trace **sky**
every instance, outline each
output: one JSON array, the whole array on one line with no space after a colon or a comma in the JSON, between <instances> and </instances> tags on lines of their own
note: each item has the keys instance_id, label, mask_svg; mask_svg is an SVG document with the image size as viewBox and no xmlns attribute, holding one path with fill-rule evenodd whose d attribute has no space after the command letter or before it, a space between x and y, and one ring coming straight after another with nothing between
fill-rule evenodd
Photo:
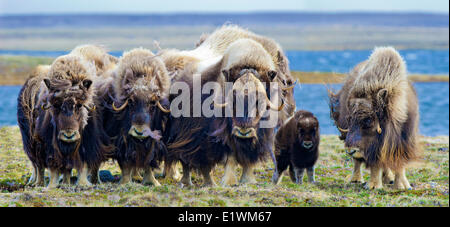
<instances>
[{"instance_id":1,"label":"sky","mask_svg":"<svg viewBox=\"0 0 450 227\"><path fill-rule=\"evenodd\" d=\"M220 1L212 0L129 0L126 1L122 0L0 0L0 14L54 14L77 13L169 13L192 12L214 13L215 12L244 12L267 11L302 11L325 12L362 11L415 12L426 12L449 13L449 0L224 0Z\"/></svg>"}]
</instances>

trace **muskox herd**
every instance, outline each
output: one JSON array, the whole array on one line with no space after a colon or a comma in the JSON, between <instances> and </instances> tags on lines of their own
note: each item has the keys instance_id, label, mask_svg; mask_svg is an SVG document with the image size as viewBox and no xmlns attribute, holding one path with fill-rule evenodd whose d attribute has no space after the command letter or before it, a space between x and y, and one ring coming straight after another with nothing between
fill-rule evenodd
<instances>
[{"instance_id":1,"label":"muskox herd","mask_svg":"<svg viewBox=\"0 0 450 227\"><path fill-rule=\"evenodd\" d=\"M103 47L94 45L80 45L66 55L56 58L51 65L38 66L22 88L18 98L18 120L25 152L33 165L33 171L28 183L35 186L44 186L45 169L49 170L49 188L57 187L60 183L69 184L73 169L78 170L77 185L100 184L99 169L103 162L113 159L120 165L122 184L132 181L134 176L143 173L143 184L160 185L153 172L157 168L164 166L164 176L175 179L183 185L191 185L191 170L198 171L203 177L204 185L215 186L211 173L217 164L225 164L222 185L232 184L238 164L242 167L241 184L256 182L253 171L255 165L271 158L275 167L272 180L276 185L287 168L293 181L301 184L305 168L310 182L314 182L314 166L319 157L320 132L318 119L311 112L295 109L294 90L296 82L290 73L288 60L279 44L270 39L233 25L225 25L208 35L202 35L193 50L161 49L155 54L148 49L138 48L126 52L119 58L109 55ZM354 157L355 165L352 181L362 182L361 165L365 164L371 171L369 188L381 188L383 181L400 189L411 188L405 174L405 165L416 157L417 143L418 106L415 91L407 79L405 63L393 48L376 48L368 60L358 65L349 74L342 89L337 93L329 92L331 115L349 152ZM177 168L177 162L182 164L182 177Z\"/></svg>"}]
</instances>

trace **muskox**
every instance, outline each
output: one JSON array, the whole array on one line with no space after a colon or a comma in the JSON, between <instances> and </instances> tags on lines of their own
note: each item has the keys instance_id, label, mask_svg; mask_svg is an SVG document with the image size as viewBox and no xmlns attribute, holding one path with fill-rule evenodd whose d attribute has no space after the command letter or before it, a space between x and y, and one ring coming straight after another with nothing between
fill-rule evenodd
<instances>
[{"instance_id":1,"label":"muskox","mask_svg":"<svg viewBox=\"0 0 450 227\"><path fill-rule=\"evenodd\" d=\"M121 184L130 182L133 171L143 169L145 172L143 182L145 184L149 183L155 185L160 185L153 175L152 168L158 167L165 151L165 147L161 139L162 135L169 113L168 97L170 82L170 78L163 62L148 49L138 48L124 53L120 59L117 68L113 71L113 76L102 84L101 89L102 105L101 109L104 119L104 128L107 132L109 136L113 138L116 148L113 158L117 160L122 172Z\"/></svg>"},{"instance_id":2,"label":"muskox","mask_svg":"<svg viewBox=\"0 0 450 227\"><path fill-rule=\"evenodd\" d=\"M311 112L300 110L295 113L295 115L282 125L277 132L275 142L276 167L272 179L273 183L277 184L281 181L283 172L289 167L289 172L291 180L299 184L302 184L304 172L306 168L309 182L315 182L314 171L314 166L319 157L319 148L320 138L319 123L316 117Z\"/></svg>"},{"instance_id":3,"label":"muskox","mask_svg":"<svg viewBox=\"0 0 450 227\"><path fill-rule=\"evenodd\" d=\"M337 94L329 93L330 99L331 116L341 133L340 138L345 141L345 146L354 153L359 155L354 160L355 166L352 181L362 181L361 170L361 165L364 161L371 173L370 181L368 185L369 189L377 189L382 188L383 171L385 176L385 183L390 181L391 170L395 173L394 187L398 189L407 189L411 187L405 175L405 169L408 163L417 158L418 151L417 136L419 115L418 110L418 100L412 84L408 81L405 62L396 50L390 47L375 48L369 59L356 66L349 74L341 90Z\"/></svg>"},{"instance_id":4,"label":"muskox","mask_svg":"<svg viewBox=\"0 0 450 227\"><path fill-rule=\"evenodd\" d=\"M171 75L176 75L188 67L192 74L198 73L199 74L203 72L220 61L226 53L231 44L241 39L250 39L262 45L264 49L270 57L277 73L276 81L282 89L278 90L280 98L284 100L285 105L280 113L278 126L288 118L293 115L296 107L294 97L294 87L296 83L290 73L288 60L283 51L280 45L270 38L255 34L236 25L226 25L216 29L212 34L202 34L194 50L182 51L171 49L163 50L158 53L161 57ZM239 53L245 53L244 50Z\"/></svg>"},{"instance_id":5,"label":"muskox","mask_svg":"<svg viewBox=\"0 0 450 227\"><path fill-rule=\"evenodd\" d=\"M71 170L75 167L78 171L78 185L91 185L87 178L88 169L97 169L101 162L105 160L104 155L110 152L112 148L109 144L109 138L102 130L96 110L96 105L94 101L95 91L93 84L96 77L95 65L75 55L66 55L57 58L50 66L39 67L34 75L26 81L19 94L17 115L25 152L31 161L34 171L28 183L40 186L44 184L44 172L47 167L50 172L50 182L47 187L52 188L58 186L59 174L64 173L63 183L70 183Z\"/></svg>"},{"instance_id":6,"label":"muskox","mask_svg":"<svg viewBox=\"0 0 450 227\"><path fill-rule=\"evenodd\" d=\"M260 161L265 159L267 155L272 153L273 141L273 132L276 122L272 127L264 128L259 125L260 121L268 118L265 114L269 108L278 111L283 109L284 104L279 105L273 104L270 100L270 95L266 90L270 90L270 86L264 87L263 82L272 82L277 75L276 68L270 56L259 43L249 39L241 39L230 45L223 58L214 65L205 70L200 74L193 74L196 70L192 70L188 67L180 74L174 77L174 82L183 82L188 83L192 97L193 79L200 78L202 86L208 82L217 82L221 86L228 81L233 84L230 90L225 92L225 103L214 103L215 108L221 108L224 114L227 110L232 117L214 116L188 117L171 117L166 135L169 161L181 161L183 168L183 174L182 183L191 185L190 168L198 169L202 174L206 185L215 185L210 175L211 170L217 164L225 160L226 164L225 176L222 183L226 185L230 181L236 162L243 166L244 171L240 183L256 182L253 175L253 166ZM208 98L210 94L204 94L200 97L202 104ZM243 115L235 114L239 111L237 107L244 111ZM172 104L174 99L177 95L171 95L170 100ZM241 100L242 105L236 105L237 100ZM219 92L214 94L220 97L223 93ZM247 46L251 48L238 48ZM192 105L190 111L193 112Z\"/></svg>"}]
</instances>

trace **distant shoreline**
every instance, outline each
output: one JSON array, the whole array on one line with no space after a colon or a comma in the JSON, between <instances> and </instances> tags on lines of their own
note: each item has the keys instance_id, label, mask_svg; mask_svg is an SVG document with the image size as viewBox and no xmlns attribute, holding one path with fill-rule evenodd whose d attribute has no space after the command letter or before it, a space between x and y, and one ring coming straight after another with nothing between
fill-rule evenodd
<instances>
[{"instance_id":1,"label":"distant shoreline","mask_svg":"<svg viewBox=\"0 0 450 227\"><path fill-rule=\"evenodd\" d=\"M23 85L32 70L39 64L50 64L54 58L48 57L13 56L0 55L0 86L9 85ZM292 76L298 80L300 84L331 84L342 83L346 75L345 73L322 72L310 72L292 71ZM410 74L409 79L413 82L449 82L449 75L437 75L415 74Z\"/></svg>"},{"instance_id":2,"label":"distant shoreline","mask_svg":"<svg viewBox=\"0 0 450 227\"><path fill-rule=\"evenodd\" d=\"M291 72L292 76L299 80L300 84L333 84L342 83L346 76L346 74L341 73L319 72L304 72L294 71ZM436 75L414 74L409 74L408 78L413 82L449 82L449 75Z\"/></svg>"}]
</instances>

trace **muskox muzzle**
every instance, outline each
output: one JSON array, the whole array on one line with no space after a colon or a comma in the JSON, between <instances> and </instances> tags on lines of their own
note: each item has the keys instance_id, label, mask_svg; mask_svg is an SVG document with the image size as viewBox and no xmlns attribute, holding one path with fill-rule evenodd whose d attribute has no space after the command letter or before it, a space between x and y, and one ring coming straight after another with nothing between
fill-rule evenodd
<instances>
[{"instance_id":1,"label":"muskox muzzle","mask_svg":"<svg viewBox=\"0 0 450 227\"><path fill-rule=\"evenodd\" d=\"M79 130L61 130L58 135L58 139L65 142L70 143L78 141L80 139L80 135L78 131Z\"/></svg>"},{"instance_id":2,"label":"muskox muzzle","mask_svg":"<svg viewBox=\"0 0 450 227\"><path fill-rule=\"evenodd\" d=\"M347 147L346 153L352 157L358 159L364 158L364 157L359 148L353 147L349 147L348 149Z\"/></svg>"},{"instance_id":3,"label":"muskox muzzle","mask_svg":"<svg viewBox=\"0 0 450 227\"><path fill-rule=\"evenodd\" d=\"M151 131L149 127L147 126L136 125L132 125L132 126L129 131L128 134L138 139L145 139L151 136Z\"/></svg>"},{"instance_id":4,"label":"muskox muzzle","mask_svg":"<svg viewBox=\"0 0 450 227\"><path fill-rule=\"evenodd\" d=\"M160 131L157 130L153 131L151 130L149 126L145 125L132 125L129 131L128 130L128 134L137 139L142 140L149 138L155 139L156 140L160 140L161 138Z\"/></svg>"},{"instance_id":5,"label":"muskox muzzle","mask_svg":"<svg viewBox=\"0 0 450 227\"><path fill-rule=\"evenodd\" d=\"M249 127L251 128L245 128L237 126L234 126L233 129L232 134L237 137L240 138L246 138L244 139L252 138L256 138L257 136L255 128Z\"/></svg>"},{"instance_id":6,"label":"muskox muzzle","mask_svg":"<svg viewBox=\"0 0 450 227\"><path fill-rule=\"evenodd\" d=\"M303 141L302 144L303 147L307 149L309 149L313 147L314 143L311 141Z\"/></svg>"}]
</instances>

